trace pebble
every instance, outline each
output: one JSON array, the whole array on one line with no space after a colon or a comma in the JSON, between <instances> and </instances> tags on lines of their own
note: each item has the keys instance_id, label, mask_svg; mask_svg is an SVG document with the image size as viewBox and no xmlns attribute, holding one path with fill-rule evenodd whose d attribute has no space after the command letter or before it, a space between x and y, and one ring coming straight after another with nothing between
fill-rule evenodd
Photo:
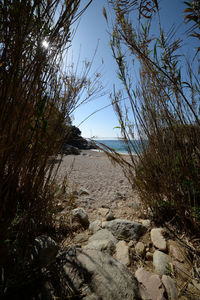
<instances>
[{"instance_id":1,"label":"pebble","mask_svg":"<svg viewBox=\"0 0 200 300\"><path fill-rule=\"evenodd\" d=\"M169 273L171 270L171 268L169 262L169 256L164 253L158 250L156 250L153 255L153 264L155 268L156 273L160 275L164 275Z\"/></svg>"},{"instance_id":2,"label":"pebble","mask_svg":"<svg viewBox=\"0 0 200 300\"><path fill-rule=\"evenodd\" d=\"M162 277L162 282L164 285L168 295L169 300L170 299L177 299L178 297L178 290L173 279L170 276L164 275Z\"/></svg>"},{"instance_id":3,"label":"pebble","mask_svg":"<svg viewBox=\"0 0 200 300\"><path fill-rule=\"evenodd\" d=\"M145 246L142 242L138 242L135 246L135 250L137 255L143 257L145 253Z\"/></svg>"},{"instance_id":4,"label":"pebble","mask_svg":"<svg viewBox=\"0 0 200 300\"><path fill-rule=\"evenodd\" d=\"M115 219L115 217L113 213L113 212L110 211L106 216L106 221L110 221Z\"/></svg>"},{"instance_id":5,"label":"pebble","mask_svg":"<svg viewBox=\"0 0 200 300\"><path fill-rule=\"evenodd\" d=\"M163 234L163 229L161 228L155 228L151 230L151 238L153 245L157 248L162 251L166 251L167 249L167 244L165 238L164 239L162 232Z\"/></svg>"},{"instance_id":6,"label":"pebble","mask_svg":"<svg viewBox=\"0 0 200 300\"><path fill-rule=\"evenodd\" d=\"M129 252L129 248L126 242L122 240L123 241L119 241L116 245L116 257L118 261L127 266L131 265L130 264Z\"/></svg>"},{"instance_id":7,"label":"pebble","mask_svg":"<svg viewBox=\"0 0 200 300\"><path fill-rule=\"evenodd\" d=\"M166 300L165 295L164 297L165 290L163 286L159 275L155 274L145 270L144 268L140 268L136 271L135 276L140 283L140 287L141 295L143 300Z\"/></svg>"}]
</instances>

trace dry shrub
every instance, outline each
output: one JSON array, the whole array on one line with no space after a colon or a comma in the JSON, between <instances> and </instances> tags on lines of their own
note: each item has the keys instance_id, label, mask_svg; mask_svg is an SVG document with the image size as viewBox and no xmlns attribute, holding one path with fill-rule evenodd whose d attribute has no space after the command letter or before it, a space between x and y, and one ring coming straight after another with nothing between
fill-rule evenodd
<instances>
[{"instance_id":1,"label":"dry shrub","mask_svg":"<svg viewBox=\"0 0 200 300\"><path fill-rule=\"evenodd\" d=\"M81 72L73 63L65 70L63 61L73 36L71 26L82 14L92 1L88 0L83 9L79 10L80 0L30 1L9 0L0 2L0 116L0 246L0 263L1 267L0 296L1 298L9 287L9 278L13 284L14 294L21 285L29 286L29 281L25 282L24 278L34 279L34 271L29 265L29 246L34 237L44 232L48 233L52 225L52 217L55 213L57 208L55 201L57 200L55 186L56 173L59 166L55 167L55 162L61 148L63 140L69 128L68 124L72 111L83 102L89 100L100 91L99 77L88 78L91 67L91 62L84 62ZM27 275L25 269L29 270Z\"/></svg>"},{"instance_id":2,"label":"dry shrub","mask_svg":"<svg viewBox=\"0 0 200 300\"><path fill-rule=\"evenodd\" d=\"M199 197L200 175L200 165L199 158L200 152L199 89L198 71L195 65L189 62L187 58L180 56L179 50L182 43L181 39L177 38L174 26L167 32L162 26L162 19L157 1L136 0L132 1L114 1L110 1L115 13L115 23L112 30L110 43L114 57L118 67L118 76L125 89L118 92L114 91L112 97L112 103L120 122L121 132L129 152L129 159L125 160L121 157L113 153L108 154L122 166L126 175L135 190L136 188L144 204L152 210L156 218L164 222L176 219L188 231L195 229L199 232L200 216L200 201ZM137 84L131 76L135 66L140 76ZM193 19L191 14L189 19L195 21L195 30L199 29L197 17ZM104 9L104 15L108 23L108 18ZM195 16L199 7L195 6ZM137 160L133 153L133 148L137 156ZM137 23L134 22L138 14ZM199 38L195 31L195 37ZM193 6L191 4L190 13ZM185 69L181 68L185 64Z\"/></svg>"},{"instance_id":3,"label":"dry shrub","mask_svg":"<svg viewBox=\"0 0 200 300\"><path fill-rule=\"evenodd\" d=\"M89 78L89 73L91 69L91 62L84 62L82 71L78 74L79 68L73 64L64 70L63 59L72 37L71 24L77 20L91 2L90 0L82 11L78 11L80 0L63 1L59 0L51 1L10 1L1 1L0 6L1 23L0 28L0 156L0 245L0 260L6 261L9 250L16 248L16 243L24 252L32 238L51 225L54 210L55 178L57 170L54 163L57 156L60 151L62 143L68 129L67 125L72 111L83 102L89 100L100 91L99 77Z\"/></svg>"}]
</instances>

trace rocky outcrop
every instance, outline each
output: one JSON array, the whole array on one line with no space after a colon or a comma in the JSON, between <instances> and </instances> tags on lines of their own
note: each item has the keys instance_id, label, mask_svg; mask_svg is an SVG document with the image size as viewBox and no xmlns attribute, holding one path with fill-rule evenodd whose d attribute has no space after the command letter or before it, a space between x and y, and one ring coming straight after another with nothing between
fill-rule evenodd
<instances>
[{"instance_id":1,"label":"rocky outcrop","mask_svg":"<svg viewBox=\"0 0 200 300\"><path fill-rule=\"evenodd\" d=\"M66 132L67 130L67 132L64 139L62 148L62 152L67 155L71 154L75 154L76 155L80 154L80 150L84 150L97 149L96 143L92 141L88 141L81 136L81 131L75 126L68 126Z\"/></svg>"}]
</instances>

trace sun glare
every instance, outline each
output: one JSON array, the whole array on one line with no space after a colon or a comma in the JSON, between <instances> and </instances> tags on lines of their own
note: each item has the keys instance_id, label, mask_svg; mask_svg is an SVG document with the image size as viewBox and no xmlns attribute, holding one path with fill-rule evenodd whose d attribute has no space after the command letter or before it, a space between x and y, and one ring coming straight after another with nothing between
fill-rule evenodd
<instances>
[{"instance_id":1,"label":"sun glare","mask_svg":"<svg viewBox=\"0 0 200 300\"><path fill-rule=\"evenodd\" d=\"M49 46L49 43L45 40L42 41L42 45L46 50Z\"/></svg>"}]
</instances>

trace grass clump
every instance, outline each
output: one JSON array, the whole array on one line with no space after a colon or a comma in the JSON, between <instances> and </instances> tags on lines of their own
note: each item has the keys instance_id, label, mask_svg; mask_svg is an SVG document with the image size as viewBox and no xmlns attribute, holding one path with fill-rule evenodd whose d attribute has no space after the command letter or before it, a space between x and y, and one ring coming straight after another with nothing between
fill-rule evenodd
<instances>
[{"instance_id":1,"label":"grass clump","mask_svg":"<svg viewBox=\"0 0 200 300\"><path fill-rule=\"evenodd\" d=\"M1 23L0 28L0 160L0 269L1 274L0 291L0 298L4 297L9 289L10 282L15 282L13 291L20 290L19 278L26 277L26 266L31 281L34 277L33 268L29 268L30 261L28 256L30 244L36 236L44 232L51 233L53 222L53 216L56 210L55 183L57 168L54 163L60 151L64 139L69 130L70 113L84 101L91 99L101 88L98 82L97 76L92 79L88 78L91 67L91 62L84 63L81 73L77 74L78 68L74 69L73 63L65 70L63 62L67 49L70 45L73 34L71 26L82 14L92 1L88 1L83 9L79 10L80 0L63 1L59 0L51 1L13 1L9 0L0 2Z\"/></svg>"},{"instance_id":2,"label":"grass clump","mask_svg":"<svg viewBox=\"0 0 200 300\"><path fill-rule=\"evenodd\" d=\"M115 15L115 20L112 30L110 43L114 58L118 67L118 76L122 83L124 88L119 91L114 90L112 97L112 103L119 119L122 137L126 143L129 154L128 161L114 153L109 155L123 167L125 173L133 188L137 190L143 203L150 209L157 218L163 222L175 220L188 232L195 230L199 233L200 181L200 131L199 108L199 74L197 68L198 63L197 59L199 48L197 50L192 61L180 54L180 50L182 46L182 40L176 36L176 31L173 26L168 30L162 26L162 14L157 1L110 1ZM198 5L193 6L192 2L185 4L190 8L185 10L185 21L194 23L192 27L188 29L186 36L188 38L188 33L199 40L198 30L199 30ZM132 77L135 70L139 72L139 81ZM109 22L105 9L104 14L109 27ZM132 149L138 154L136 159L133 153ZM137 139L137 144L133 141Z\"/></svg>"}]
</instances>

